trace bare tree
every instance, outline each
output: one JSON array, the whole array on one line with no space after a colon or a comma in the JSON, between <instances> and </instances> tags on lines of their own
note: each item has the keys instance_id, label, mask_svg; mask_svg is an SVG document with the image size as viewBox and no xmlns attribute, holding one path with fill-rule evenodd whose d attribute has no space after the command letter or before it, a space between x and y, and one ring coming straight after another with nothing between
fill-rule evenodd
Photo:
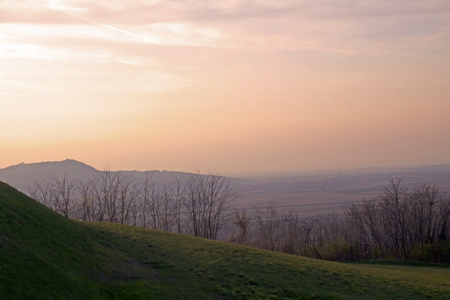
<instances>
[{"instance_id":1,"label":"bare tree","mask_svg":"<svg viewBox=\"0 0 450 300\"><path fill-rule=\"evenodd\" d=\"M184 182L183 197L183 203L186 210L186 222L188 231L195 236L211 239L216 239L219 231L224 224L226 219L230 218L230 204L234 198L230 178L216 171L210 171L207 175L202 174L199 172L186 174Z\"/></svg>"},{"instance_id":2,"label":"bare tree","mask_svg":"<svg viewBox=\"0 0 450 300\"><path fill-rule=\"evenodd\" d=\"M78 219L85 221L97 221L96 207L94 202L95 200L95 180L91 179L84 181L78 181L78 185L77 187L79 198L79 204L80 206L78 212Z\"/></svg>"},{"instance_id":3,"label":"bare tree","mask_svg":"<svg viewBox=\"0 0 450 300\"><path fill-rule=\"evenodd\" d=\"M257 247L274 251L279 251L283 248L282 244L284 241L284 230L285 230L283 217L278 210L275 202L271 202L265 207L260 207L256 205L252 205L252 216L255 223L256 237L255 244Z\"/></svg>"},{"instance_id":4,"label":"bare tree","mask_svg":"<svg viewBox=\"0 0 450 300\"><path fill-rule=\"evenodd\" d=\"M31 197L47 207L53 210L56 210L52 207L51 194L50 181L48 180L46 181L43 180L39 181L35 181L33 187L29 189L29 193Z\"/></svg>"},{"instance_id":5,"label":"bare tree","mask_svg":"<svg viewBox=\"0 0 450 300\"><path fill-rule=\"evenodd\" d=\"M138 199L138 195L140 194L138 184L128 176L124 175L125 174L118 173L118 209L117 218L116 222L123 224L130 224L132 219L136 219L132 214L134 210L131 210L134 206Z\"/></svg>"},{"instance_id":6,"label":"bare tree","mask_svg":"<svg viewBox=\"0 0 450 300\"><path fill-rule=\"evenodd\" d=\"M313 230L318 223L318 218L306 218L302 217L298 211L294 210L290 210L284 215L284 219L288 226L288 233L291 238L293 243L295 243L295 249L290 253L306 256L308 252L309 247L311 246Z\"/></svg>"},{"instance_id":7,"label":"bare tree","mask_svg":"<svg viewBox=\"0 0 450 300\"><path fill-rule=\"evenodd\" d=\"M175 232L182 233L184 229L183 226L183 216L185 212L184 205L183 195L184 191L184 185L182 180L183 179L178 176L176 176L172 178L171 183L172 190L174 203L174 218L176 230L177 231Z\"/></svg>"},{"instance_id":8,"label":"bare tree","mask_svg":"<svg viewBox=\"0 0 450 300\"><path fill-rule=\"evenodd\" d=\"M344 209L346 228L343 232L349 250L359 250L352 253L364 258L389 258L443 261L448 260L446 249L449 245L447 241L447 226L449 218L450 206L448 197L437 188L426 184L421 184L413 188L412 193L403 187L399 179L390 179L389 184L384 193L374 200L350 205Z\"/></svg>"},{"instance_id":9,"label":"bare tree","mask_svg":"<svg viewBox=\"0 0 450 300\"><path fill-rule=\"evenodd\" d=\"M141 192L140 199L141 221L141 225L144 227L150 227L149 225L149 221L148 217L150 213L150 208L152 201L152 194L155 188L154 183L151 179L151 174L147 172L146 172L144 181L142 182L140 192Z\"/></svg>"},{"instance_id":10,"label":"bare tree","mask_svg":"<svg viewBox=\"0 0 450 300\"><path fill-rule=\"evenodd\" d=\"M158 186L150 185L145 192L145 196L147 212L148 215L146 216L148 227L161 230L167 231L171 231L176 224L177 210L178 209L172 187L170 183L163 183Z\"/></svg>"},{"instance_id":11,"label":"bare tree","mask_svg":"<svg viewBox=\"0 0 450 300\"><path fill-rule=\"evenodd\" d=\"M232 234L230 236L228 240L228 242L244 245L249 245L250 239L250 226L251 218L247 213L245 210L236 210L234 214L233 224L237 230L238 231L236 235Z\"/></svg>"},{"instance_id":12,"label":"bare tree","mask_svg":"<svg viewBox=\"0 0 450 300\"><path fill-rule=\"evenodd\" d=\"M402 186L400 179L390 178L388 187L386 187L384 192L380 197L381 202L379 204L382 212L381 215L383 227L386 236L385 245L396 257L400 257L408 260L410 256L410 250L408 246L407 236L408 226L406 216L407 205L404 200L408 190Z\"/></svg>"},{"instance_id":13,"label":"bare tree","mask_svg":"<svg viewBox=\"0 0 450 300\"><path fill-rule=\"evenodd\" d=\"M66 217L75 217L75 205L76 207L75 198L75 192L76 182L70 178L68 171L66 170L62 176L57 176L55 175L51 177L50 182L52 197L54 203L54 207L56 211Z\"/></svg>"}]
</instances>

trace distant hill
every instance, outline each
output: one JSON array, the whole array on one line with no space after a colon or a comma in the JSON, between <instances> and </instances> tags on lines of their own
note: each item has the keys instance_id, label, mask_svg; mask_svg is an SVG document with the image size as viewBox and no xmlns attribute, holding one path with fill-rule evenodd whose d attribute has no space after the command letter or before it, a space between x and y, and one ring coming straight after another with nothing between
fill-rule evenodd
<instances>
[{"instance_id":1,"label":"distant hill","mask_svg":"<svg viewBox=\"0 0 450 300\"><path fill-rule=\"evenodd\" d=\"M5 168L0 170L0 180L8 184L25 193L27 193L29 188L32 187L35 181L44 180L54 175L59 176L67 172L74 178L88 178L97 174L99 171L81 162L74 160L69 159L62 161L58 161L34 163L27 164L23 163Z\"/></svg>"},{"instance_id":2,"label":"distant hill","mask_svg":"<svg viewBox=\"0 0 450 300\"><path fill-rule=\"evenodd\" d=\"M425 299L447 299L450 292L450 271L449 267L349 264L322 261L177 234L116 224L79 222L67 219L53 212L9 186L0 182L0 299L7 299Z\"/></svg>"},{"instance_id":3,"label":"distant hill","mask_svg":"<svg viewBox=\"0 0 450 300\"><path fill-rule=\"evenodd\" d=\"M82 179L91 178L99 174L100 171L84 163L70 159L62 161L56 161L33 163L27 164L23 163L5 168L0 170L0 180L27 194L30 188L34 186L35 182L45 180L52 176L62 176L66 171L72 179ZM162 171L154 170L152 171L119 171L133 178L137 178L144 179L146 175L151 175L153 180L156 182L161 182L169 179L173 176L183 174L182 172Z\"/></svg>"}]
</instances>

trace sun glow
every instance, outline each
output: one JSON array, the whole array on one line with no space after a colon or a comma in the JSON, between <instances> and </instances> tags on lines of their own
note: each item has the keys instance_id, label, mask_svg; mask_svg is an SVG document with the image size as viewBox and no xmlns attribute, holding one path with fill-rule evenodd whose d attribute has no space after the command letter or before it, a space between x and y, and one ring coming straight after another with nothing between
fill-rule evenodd
<instances>
[{"instance_id":1,"label":"sun glow","mask_svg":"<svg viewBox=\"0 0 450 300\"><path fill-rule=\"evenodd\" d=\"M80 2L78 1L56 0L48 0L47 5L51 10L54 10L63 12L78 13L82 13L87 12L85 8L69 4L77 4Z\"/></svg>"},{"instance_id":2,"label":"sun glow","mask_svg":"<svg viewBox=\"0 0 450 300\"><path fill-rule=\"evenodd\" d=\"M61 0L48 0L48 7L53 10L67 10L69 7L67 5L63 4Z\"/></svg>"}]
</instances>

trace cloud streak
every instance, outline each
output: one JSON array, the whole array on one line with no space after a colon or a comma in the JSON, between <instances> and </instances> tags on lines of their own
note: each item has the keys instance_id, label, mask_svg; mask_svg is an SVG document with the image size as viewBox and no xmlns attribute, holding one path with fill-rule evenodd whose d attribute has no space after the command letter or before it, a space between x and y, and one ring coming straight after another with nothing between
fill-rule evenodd
<instances>
[{"instance_id":1,"label":"cloud streak","mask_svg":"<svg viewBox=\"0 0 450 300\"><path fill-rule=\"evenodd\" d=\"M450 12L450 4L445 0L415 1L406 0L398 1L371 1L357 2L349 0L333 1L285 1L281 2L267 1L210 1L206 2L190 1L177 2L171 1L129 1L126 5L121 1L60 1L41 2L40 5L31 6L37 14L42 14L46 3L47 8L73 17L79 20L80 25L86 22L126 35L136 40L129 40L115 36L117 40L132 42L171 46L179 46L212 47L285 51L328 51L345 55L373 52L375 48L389 50L404 42L409 47L413 46L414 40L425 39L431 36L437 36L450 27L450 22L447 17ZM12 15L20 7L10 3ZM61 16L54 15L54 19L61 20ZM60 23L77 21L66 19ZM53 22L51 17L44 22Z\"/></svg>"},{"instance_id":2,"label":"cloud streak","mask_svg":"<svg viewBox=\"0 0 450 300\"><path fill-rule=\"evenodd\" d=\"M91 19L70 11L65 10L65 6L61 6L55 5L57 6L50 6L52 9L81 19L89 22L95 24L99 25L105 28L113 30L130 36L149 43L159 45L165 45L161 41L157 41L157 40L140 35L121 29L114 26L108 25Z\"/></svg>"}]
</instances>

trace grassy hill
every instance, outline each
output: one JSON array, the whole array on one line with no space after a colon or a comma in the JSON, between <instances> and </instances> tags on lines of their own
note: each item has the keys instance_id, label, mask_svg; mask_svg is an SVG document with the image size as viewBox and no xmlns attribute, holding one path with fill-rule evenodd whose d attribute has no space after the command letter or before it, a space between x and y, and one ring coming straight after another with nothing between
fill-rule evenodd
<instances>
[{"instance_id":1,"label":"grassy hill","mask_svg":"<svg viewBox=\"0 0 450 300\"><path fill-rule=\"evenodd\" d=\"M170 233L115 224L101 223L82 223L63 218L5 184L0 183L0 298L11 299L234 299L395 299L448 299L450 292L450 269L443 267L346 264L321 261Z\"/></svg>"}]
</instances>

